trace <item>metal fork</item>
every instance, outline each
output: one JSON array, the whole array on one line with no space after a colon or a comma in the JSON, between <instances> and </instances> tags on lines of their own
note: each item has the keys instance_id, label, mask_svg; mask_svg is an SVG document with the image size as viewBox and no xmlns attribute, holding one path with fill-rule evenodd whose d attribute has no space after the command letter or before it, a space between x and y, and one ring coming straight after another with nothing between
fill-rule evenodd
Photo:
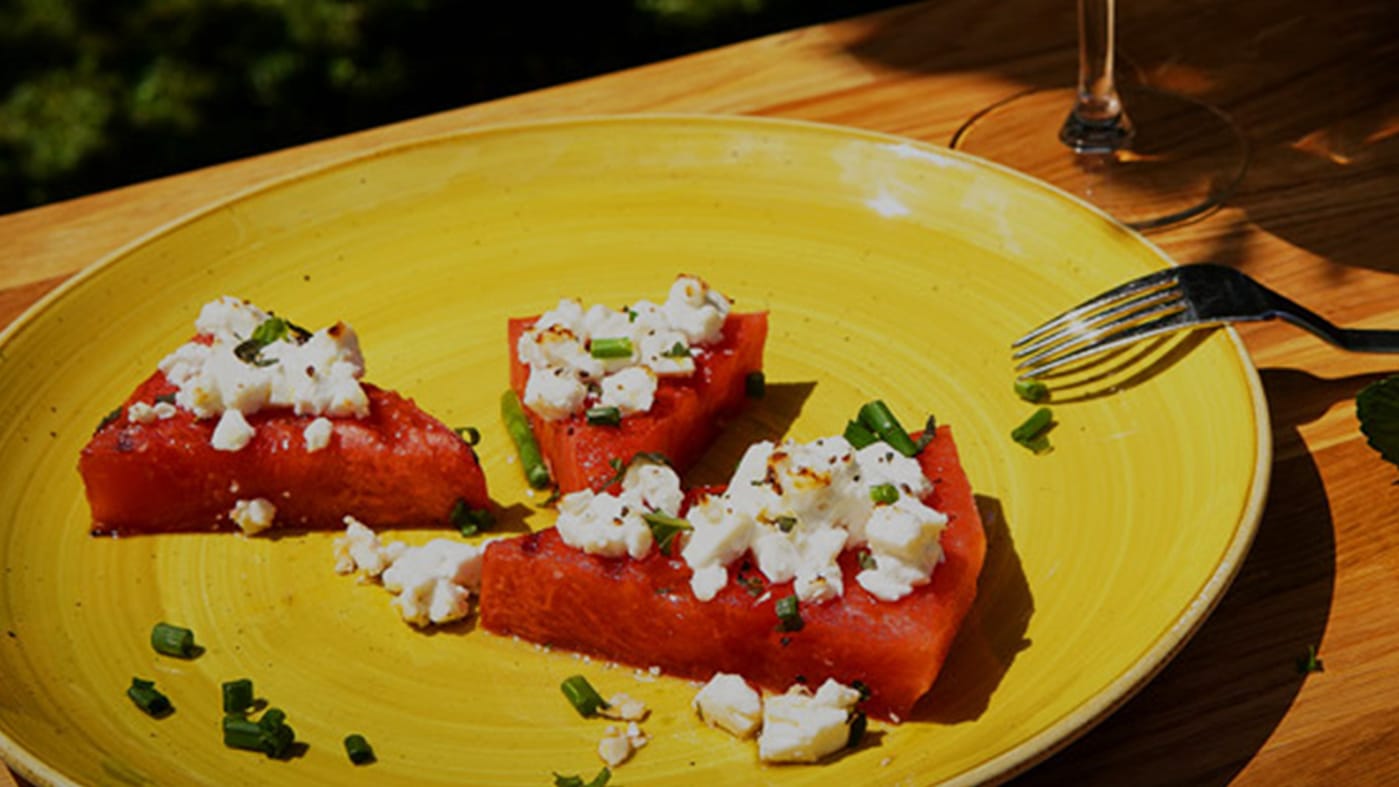
<instances>
[{"instance_id":1,"label":"metal fork","mask_svg":"<svg viewBox=\"0 0 1399 787\"><path fill-rule=\"evenodd\" d=\"M1023 379L1037 377L1090 356L1171 331L1243 321L1257 321L1280 318L1346 350L1372 352L1399 352L1399 331L1343 329L1230 267L1200 262L1149 274L1111 289L1038 326L1011 344L1018 376Z\"/></svg>"}]
</instances>

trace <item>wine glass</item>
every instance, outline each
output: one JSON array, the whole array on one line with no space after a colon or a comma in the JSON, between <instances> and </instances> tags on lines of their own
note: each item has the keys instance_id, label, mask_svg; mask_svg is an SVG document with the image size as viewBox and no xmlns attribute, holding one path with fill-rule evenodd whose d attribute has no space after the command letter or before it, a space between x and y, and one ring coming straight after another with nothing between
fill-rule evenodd
<instances>
[{"instance_id":1,"label":"wine glass","mask_svg":"<svg viewBox=\"0 0 1399 787\"><path fill-rule=\"evenodd\" d=\"M955 133L950 146L996 161L1046 181L1091 202L1129 226L1143 230L1166 226L1204 213L1226 199L1243 175L1249 154L1243 137L1230 119L1218 109L1188 97L1147 87L1119 87L1114 80L1115 0L1078 0L1079 70L1077 88L1034 89L1010 97L978 112ZM1069 115L1059 123L1067 106Z\"/></svg>"}]
</instances>

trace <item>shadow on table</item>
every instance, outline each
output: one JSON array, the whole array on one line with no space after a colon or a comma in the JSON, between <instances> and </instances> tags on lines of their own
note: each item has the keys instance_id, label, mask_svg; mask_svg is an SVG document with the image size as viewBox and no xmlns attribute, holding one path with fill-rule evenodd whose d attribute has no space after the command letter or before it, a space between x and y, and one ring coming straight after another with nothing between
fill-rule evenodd
<instances>
[{"instance_id":1,"label":"shadow on table","mask_svg":"<svg viewBox=\"0 0 1399 787\"><path fill-rule=\"evenodd\" d=\"M1320 647L1323 663L1326 652L1321 640L1330 611L1336 571L1332 515L1318 470L1299 433L1299 427L1320 417L1337 402L1348 400L1379 374L1327 380L1291 370L1263 370L1261 376L1270 406L1275 451L1270 490L1255 541L1231 587L1213 613L1183 649L1142 691L1087 735L1014 781L1014 785L1224 785L1231 781L1264 744L1288 710L1306 679L1296 663L1312 645Z\"/></svg>"},{"instance_id":2,"label":"shadow on table","mask_svg":"<svg viewBox=\"0 0 1399 787\"><path fill-rule=\"evenodd\" d=\"M1003 677L1019 653L1031 644L1025 636L1034 608L1033 597L999 499L977 494L975 501L986 535L986 552L975 601L964 622L935 686L913 709L911 720L949 724L973 720L981 716Z\"/></svg>"}]
</instances>

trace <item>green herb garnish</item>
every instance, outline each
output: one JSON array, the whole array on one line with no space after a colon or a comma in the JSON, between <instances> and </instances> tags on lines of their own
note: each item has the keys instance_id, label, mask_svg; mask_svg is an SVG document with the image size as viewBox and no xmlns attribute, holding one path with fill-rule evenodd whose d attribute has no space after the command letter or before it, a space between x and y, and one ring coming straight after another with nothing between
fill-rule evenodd
<instances>
[{"instance_id":1,"label":"green herb garnish","mask_svg":"<svg viewBox=\"0 0 1399 787\"><path fill-rule=\"evenodd\" d=\"M1392 375L1368 385L1359 392L1356 398L1356 412L1361 432L1366 436L1368 444L1390 463L1399 465L1399 375Z\"/></svg>"},{"instance_id":2,"label":"green herb garnish","mask_svg":"<svg viewBox=\"0 0 1399 787\"><path fill-rule=\"evenodd\" d=\"M858 553L858 563L861 569L866 570L874 570L878 567L876 561L871 552L863 550Z\"/></svg>"},{"instance_id":3,"label":"green herb garnish","mask_svg":"<svg viewBox=\"0 0 1399 787\"><path fill-rule=\"evenodd\" d=\"M1017 396L1028 402L1037 404L1046 401L1049 397L1050 391L1046 384L1038 380L1016 379L1013 384L1013 389Z\"/></svg>"},{"instance_id":4,"label":"green herb garnish","mask_svg":"<svg viewBox=\"0 0 1399 787\"><path fill-rule=\"evenodd\" d=\"M363 735L359 734L350 734L344 738L344 746L348 757L353 764L360 765L374 762L376 758L372 748Z\"/></svg>"},{"instance_id":5,"label":"green herb garnish","mask_svg":"<svg viewBox=\"0 0 1399 787\"><path fill-rule=\"evenodd\" d=\"M761 370L748 373L745 377L745 395L749 398L763 398L766 393L765 375Z\"/></svg>"},{"instance_id":6,"label":"green herb garnish","mask_svg":"<svg viewBox=\"0 0 1399 787\"><path fill-rule=\"evenodd\" d=\"M494 517L488 509L473 509L463 499L458 499L454 504L449 516L451 522L463 536L471 536L489 529L494 523Z\"/></svg>"},{"instance_id":7,"label":"green herb garnish","mask_svg":"<svg viewBox=\"0 0 1399 787\"><path fill-rule=\"evenodd\" d=\"M776 601L775 612L779 620L778 630L792 632L801 630L805 624L800 615L799 602L796 595L790 595Z\"/></svg>"},{"instance_id":8,"label":"green herb garnish","mask_svg":"<svg viewBox=\"0 0 1399 787\"><path fill-rule=\"evenodd\" d=\"M899 498L899 493L897 488L891 484L886 483L873 486L869 489L869 494L872 501L878 504L891 504L896 502Z\"/></svg>"},{"instance_id":9,"label":"green herb garnish","mask_svg":"<svg viewBox=\"0 0 1399 787\"><path fill-rule=\"evenodd\" d=\"M918 453L921 453L932 441L936 436L937 424L936 417L930 413L926 420L922 432L916 441L915 446Z\"/></svg>"},{"instance_id":10,"label":"green herb garnish","mask_svg":"<svg viewBox=\"0 0 1399 787\"><path fill-rule=\"evenodd\" d=\"M693 530L692 526L687 520L657 511L643 514L642 517L648 526L660 552L666 554L669 550L672 542L679 533Z\"/></svg>"},{"instance_id":11,"label":"green herb garnish","mask_svg":"<svg viewBox=\"0 0 1399 787\"><path fill-rule=\"evenodd\" d=\"M632 465L638 462L648 462L668 466L672 466L669 460L664 454L657 452L637 452L625 464L621 459L614 457L608 460L615 473L599 488L605 490L621 482Z\"/></svg>"},{"instance_id":12,"label":"green herb garnish","mask_svg":"<svg viewBox=\"0 0 1399 787\"><path fill-rule=\"evenodd\" d=\"M600 359L607 359L630 358L633 353L633 345L631 339L623 337L615 338L594 338L590 344L590 353L593 358Z\"/></svg>"},{"instance_id":13,"label":"green herb garnish","mask_svg":"<svg viewBox=\"0 0 1399 787\"><path fill-rule=\"evenodd\" d=\"M855 449L860 449L877 442L879 438L871 431L858 421L849 421L844 432L844 437Z\"/></svg>"},{"instance_id":14,"label":"green herb garnish","mask_svg":"<svg viewBox=\"0 0 1399 787\"><path fill-rule=\"evenodd\" d=\"M222 683L223 710L227 714L241 714L246 712L249 707L253 705L255 698L253 684L250 679L245 678Z\"/></svg>"},{"instance_id":15,"label":"green herb garnish","mask_svg":"<svg viewBox=\"0 0 1399 787\"><path fill-rule=\"evenodd\" d=\"M508 433L515 445L528 483L532 488L541 489L548 487L551 481L549 470L545 464L537 441L518 397L513 390L506 390L501 397L501 414Z\"/></svg>"},{"instance_id":16,"label":"green herb garnish","mask_svg":"<svg viewBox=\"0 0 1399 787\"><path fill-rule=\"evenodd\" d=\"M861 711L854 711L851 715L847 723L849 727L849 732L846 744L846 748L855 748L860 744L867 730L868 721L865 713Z\"/></svg>"},{"instance_id":17,"label":"green herb garnish","mask_svg":"<svg viewBox=\"0 0 1399 787\"><path fill-rule=\"evenodd\" d=\"M127 690L128 697L143 711L153 717L159 718L173 712L173 707L166 696L154 688L154 681L137 678L133 678L130 686Z\"/></svg>"},{"instance_id":18,"label":"green herb garnish","mask_svg":"<svg viewBox=\"0 0 1399 787\"><path fill-rule=\"evenodd\" d=\"M156 396L153 401L154 404L164 403L172 405L176 403L176 392L170 392L168 393Z\"/></svg>"},{"instance_id":19,"label":"green herb garnish","mask_svg":"<svg viewBox=\"0 0 1399 787\"><path fill-rule=\"evenodd\" d=\"M1038 454L1048 452L1051 447L1048 440L1047 433L1053 424L1052 411L1047 407L1040 407L1024 422L1011 432L1011 436L1014 441Z\"/></svg>"},{"instance_id":20,"label":"green herb garnish","mask_svg":"<svg viewBox=\"0 0 1399 787\"><path fill-rule=\"evenodd\" d=\"M564 680L561 684L561 690L581 716L588 717L596 715L599 710L611 707L598 693L582 675L574 675Z\"/></svg>"},{"instance_id":21,"label":"green herb garnish","mask_svg":"<svg viewBox=\"0 0 1399 787\"><path fill-rule=\"evenodd\" d=\"M580 775L565 776L554 772L555 782L555 787L604 787L610 780L611 772L607 767L603 767L591 781L585 783Z\"/></svg>"},{"instance_id":22,"label":"green herb garnish","mask_svg":"<svg viewBox=\"0 0 1399 787\"><path fill-rule=\"evenodd\" d=\"M620 425L621 415L619 408L614 406L595 406L588 408L585 412L586 422L591 425L614 426Z\"/></svg>"},{"instance_id":23,"label":"green herb garnish","mask_svg":"<svg viewBox=\"0 0 1399 787\"><path fill-rule=\"evenodd\" d=\"M222 723L224 742L226 747L262 752L270 757L279 759L286 757L295 741L295 733L292 727L285 722L285 713L279 709L271 708L264 713L261 719L255 722L240 715L226 715Z\"/></svg>"},{"instance_id":24,"label":"green herb garnish","mask_svg":"<svg viewBox=\"0 0 1399 787\"><path fill-rule=\"evenodd\" d=\"M916 456L918 452L917 447L883 400L874 400L864 405L859 411L858 420L866 429L906 457Z\"/></svg>"},{"instance_id":25,"label":"green herb garnish","mask_svg":"<svg viewBox=\"0 0 1399 787\"><path fill-rule=\"evenodd\" d=\"M798 522L796 517L788 515L783 515L776 518L774 522L782 533L789 533L794 529Z\"/></svg>"},{"instance_id":26,"label":"green herb garnish","mask_svg":"<svg viewBox=\"0 0 1399 787\"><path fill-rule=\"evenodd\" d=\"M109 412L103 417L94 431L95 434L120 418L122 414L122 407L118 406L117 408Z\"/></svg>"},{"instance_id":27,"label":"green herb garnish","mask_svg":"<svg viewBox=\"0 0 1399 787\"><path fill-rule=\"evenodd\" d=\"M690 357L690 349L684 342L677 341L667 350L661 354L663 357L674 358Z\"/></svg>"},{"instance_id":28,"label":"green herb garnish","mask_svg":"<svg viewBox=\"0 0 1399 787\"><path fill-rule=\"evenodd\" d=\"M166 623L160 622L153 627L150 636L150 643L157 652L167 655L188 659L198 655L199 651L194 641L194 636L191 630Z\"/></svg>"}]
</instances>

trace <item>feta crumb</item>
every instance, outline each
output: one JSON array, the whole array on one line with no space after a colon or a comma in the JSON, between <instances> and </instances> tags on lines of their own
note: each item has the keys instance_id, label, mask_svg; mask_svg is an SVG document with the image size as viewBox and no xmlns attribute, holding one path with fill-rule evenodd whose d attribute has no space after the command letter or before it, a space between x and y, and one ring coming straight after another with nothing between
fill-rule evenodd
<instances>
[{"instance_id":1,"label":"feta crumb","mask_svg":"<svg viewBox=\"0 0 1399 787\"><path fill-rule=\"evenodd\" d=\"M674 515L684 500L678 476L667 465L640 461L632 464L625 472L618 495L582 490L565 495L559 500L556 527L563 543L587 553L613 557L626 555L639 560L650 552L653 544L653 535L643 515L658 511Z\"/></svg>"},{"instance_id":2,"label":"feta crumb","mask_svg":"<svg viewBox=\"0 0 1399 787\"><path fill-rule=\"evenodd\" d=\"M562 299L556 308L541 315L516 343L517 356L530 368L523 402L538 415L549 420L563 419L586 408L591 400L603 406L617 406L623 415L649 410L653 403L657 376L681 377L695 374L695 349L719 340L732 303L697 277L681 276L676 279L664 305L642 300L622 310L595 305L585 311L577 299ZM626 339L633 349L626 357L598 359L591 356L591 342L602 339ZM588 386L600 384L600 390L593 394Z\"/></svg>"},{"instance_id":3,"label":"feta crumb","mask_svg":"<svg viewBox=\"0 0 1399 787\"><path fill-rule=\"evenodd\" d=\"M711 726L722 729L740 738L748 738L755 734L761 722L763 709L761 696L737 674L717 673L698 691L691 705L702 721Z\"/></svg>"},{"instance_id":4,"label":"feta crumb","mask_svg":"<svg viewBox=\"0 0 1399 787\"><path fill-rule=\"evenodd\" d=\"M336 538L334 544L337 573L346 574L362 571L366 577L379 577L403 552L408 546L397 541L384 545L372 530L352 516L346 515L343 520L347 526L344 535Z\"/></svg>"},{"instance_id":5,"label":"feta crumb","mask_svg":"<svg viewBox=\"0 0 1399 787\"><path fill-rule=\"evenodd\" d=\"M607 726L598 746L598 754L607 765L614 768L628 761L635 751L648 743L648 739L634 721L623 728L612 725Z\"/></svg>"},{"instance_id":6,"label":"feta crumb","mask_svg":"<svg viewBox=\"0 0 1399 787\"><path fill-rule=\"evenodd\" d=\"M276 512L274 504L263 498L257 498L250 500L237 500L234 507L230 513L230 517L246 535L255 535L269 529L274 523Z\"/></svg>"},{"instance_id":7,"label":"feta crumb","mask_svg":"<svg viewBox=\"0 0 1399 787\"><path fill-rule=\"evenodd\" d=\"M212 435L211 444L216 450L235 452L240 450L248 444L256 432L248 422L241 411L235 410L226 410L222 415Z\"/></svg>"},{"instance_id":8,"label":"feta crumb","mask_svg":"<svg viewBox=\"0 0 1399 787\"><path fill-rule=\"evenodd\" d=\"M616 721L644 721L650 711L643 701L634 698L623 692L618 692L607 700L608 708L598 710L599 715Z\"/></svg>"},{"instance_id":9,"label":"feta crumb","mask_svg":"<svg viewBox=\"0 0 1399 787\"><path fill-rule=\"evenodd\" d=\"M469 594L480 589L482 546L444 539L435 539L420 547L407 547L380 576L385 588L398 594L393 603L407 622L419 626L449 622L465 617L470 611Z\"/></svg>"},{"instance_id":10,"label":"feta crumb","mask_svg":"<svg viewBox=\"0 0 1399 787\"><path fill-rule=\"evenodd\" d=\"M763 728L758 740L760 760L766 762L814 762L844 747L849 739L849 723L854 708L860 697L859 691L829 679L812 695L805 687L795 686L785 694L768 697L763 708Z\"/></svg>"},{"instance_id":11,"label":"feta crumb","mask_svg":"<svg viewBox=\"0 0 1399 787\"><path fill-rule=\"evenodd\" d=\"M322 450L328 446L333 430L333 423L326 417L317 417L307 425L303 432L307 451L312 453Z\"/></svg>"},{"instance_id":12,"label":"feta crumb","mask_svg":"<svg viewBox=\"0 0 1399 787\"><path fill-rule=\"evenodd\" d=\"M133 423L148 424L173 417L177 410L171 403L164 401L159 401L152 405L141 402L134 403L128 407L127 414L128 421Z\"/></svg>"},{"instance_id":13,"label":"feta crumb","mask_svg":"<svg viewBox=\"0 0 1399 787\"><path fill-rule=\"evenodd\" d=\"M365 369L356 333L342 322L309 335L295 333L257 348L255 358L248 358L245 343L272 315L245 301L227 296L203 306L195 326L203 341L190 341L162 359L158 367L177 388L175 403L202 419L221 416L221 426L231 411L244 416L268 407L290 407L297 415L367 416L370 401L359 381Z\"/></svg>"}]
</instances>

